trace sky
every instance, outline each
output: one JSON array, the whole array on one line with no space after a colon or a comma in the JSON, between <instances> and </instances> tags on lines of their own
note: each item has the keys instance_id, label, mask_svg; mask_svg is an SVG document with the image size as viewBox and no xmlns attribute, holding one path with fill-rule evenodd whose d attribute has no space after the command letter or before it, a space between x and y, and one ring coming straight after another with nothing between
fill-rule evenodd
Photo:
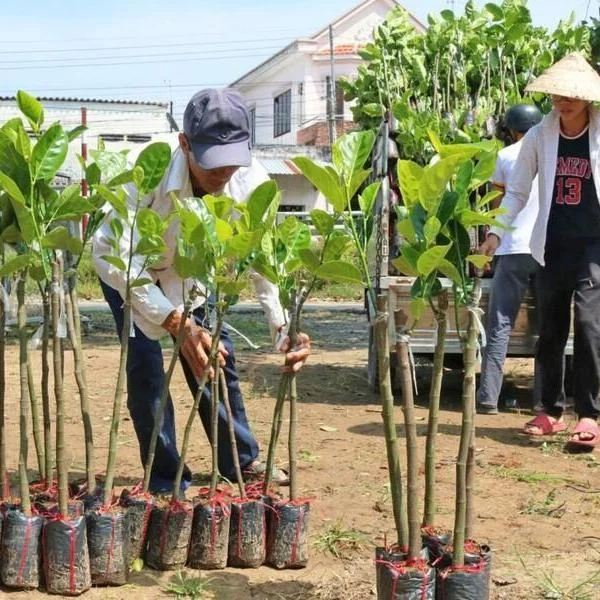
<instances>
[{"instance_id":1,"label":"sky","mask_svg":"<svg viewBox=\"0 0 600 600\"><path fill-rule=\"evenodd\" d=\"M25 4L12 0L0 0L2 12L2 35L0 39L0 95L13 96L19 88L41 96L119 99L168 102L173 100L175 118L179 119L187 101L198 89L227 85L297 38L310 36L358 4L358 0L230 0L103 0L97 3L86 0L30 0ZM534 24L552 28L573 10L578 20L598 15L600 0L528 0ZM464 0L404 0L403 6L424 23L428 13L451 8L462 14Z\"/></svg>"}]
</instances>

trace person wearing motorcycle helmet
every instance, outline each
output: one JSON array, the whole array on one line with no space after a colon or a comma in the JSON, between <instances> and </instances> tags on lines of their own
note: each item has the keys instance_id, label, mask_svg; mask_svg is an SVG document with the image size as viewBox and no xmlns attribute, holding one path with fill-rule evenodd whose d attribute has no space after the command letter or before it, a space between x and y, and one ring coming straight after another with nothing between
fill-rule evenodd
<instances>
[{"instance_id":1,"label":"person wearing motorcycle helmet","mask_svg":"<svg viewBox=\"0 0 600 600\"><path fill-rule=\"evenodd\" d=\"M497 414L500 395L503 384L503 368L507 352L510 334L515 322L523 296L539 266L531 254L529 244L533 228L537 215L537 184L532 188L531 200L513 224L515 230L505 233L501 245L496 252L496 258L494 262L494 274L490 296L487 327L487 343L484 349L481 369L480 386L477 395L477 412L484 414ZM499 206L507 183L517 161L521 147L521 140L527 131L542 120L542 114L536 106L531 104L515 104L507 110L502 121L505 137L510 144L499 152L495 170L492 180L492 187L502 193L494 202L494 208ZM506 389L503 395L506 407L511 408L517 405L512 391ZM538 395L535 386L534 396Z\"/></svg>"}]
</instances>

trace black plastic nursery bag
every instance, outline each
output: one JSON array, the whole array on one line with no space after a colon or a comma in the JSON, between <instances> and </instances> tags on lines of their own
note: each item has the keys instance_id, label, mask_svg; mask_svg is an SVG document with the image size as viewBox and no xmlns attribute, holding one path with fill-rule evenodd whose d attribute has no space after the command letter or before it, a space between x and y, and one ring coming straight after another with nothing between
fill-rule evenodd
<instances>
[{"instance_id":1,"label":"black plastic nursery bag","mask_svg":"<svg viewBox=\"0 0 600 600\"><path fill-rule=\"evenodd\" d=\"M124 509L112 508L107 511L91 511L86 514L87 531L91 578L94 585L124 585L128 579L130 562L128 553L129 535Z\"/></svg>"},{"instance_id":2,"label":"black plastic nursery bag","mask_svg":"<svg viewBox=\"0 0 600 600\"><path fill-rule=\"evenodd\" d=\"M402 562L392 562L378 561L379 573L377 590L378 600L436 600L435 590L436 584L435 569L429 566L425 560L418 559L412 563Z\"/></svg>"},{"instance_id":3,"label":"black plastic nursery bag","mask_svg":"<svg viewBox=\"0 0 600 600\"><path fill-rule=\"evenodd\" d=\"M216 497L210 500L202 500L195 506L191 538L188 557L188 566L197 569L211 570L216 569L224 569L227 565L231 510L228 501L223 497Z\"/></svg>"},{"instance_id":4,"label":"black plastic nursery bag","mask_svg":"<svg viewBox=\"0 0 600 600\"><path fill-rule=\"evenodd\" d=\"M148 566L158 570L173 570L181 568L186 564L193 517L193 508L190 502L173 502L165 507L154 507L151 514L148 535L148 542L146 554L146 562Z\"/></svg>"},{"instance_id":5,"label":"black plastic nursery bag","mask_svg":"<svg viewBox=\"0 0 600 600\"><path fill-rule=\"evenodd\" d=\"M447 546L451 543L452 537L452 532L447 530L439 530L432 527L422 528L422 545L428 549L430 564L436 566L438 560L441 558L445 551Z\"/></svg>"},{"instance_id":6,"label":"black plastic nursery bag","mask_svg":"<svg viewBox=\"0 0 600 600\"><path fill-rule=\"evenodd\" d=\"M451 566L437 573L437 600L489 600L489 588L490 572L485 562L482 558L477 564L466 565L457 567Z\"/></svg>"},{"instance_id":7,"label":"black plastic nursery bag","mask_svg":"<svg viewBox=\"0 0 600 600\"><path fill-rule=\"evenodd\" d=\"M235 567L252 568L262 565L266 556L266 534L265 505L260 501L252 499L239 499L231 504L231 518L228 555L228 564Z\"/></svg>"},{"instance_id":8,"label":"black plastic nursery bag","mask_svg":"<svg viewBox=\"0 0 600 600\"><path fill-rule=\"evenodd\" d=\"M128 544L130 561L144 557L151 514L155 503L154 497L147 493L123 495L120 502L126 508L126 515L127 527L129 539Z\"/></svg>"},{"instance_id":9,"label":"black plastic nursery bag","mask_svg":"<svg viewBox=\"0 0 600 600\"><path fill-rule=\"evenodd\" d=\"M26 517L21 511L13 510L5 514L0 545L0 578L3 584L10 587L24 589L33 589L39 587L41 562L40 557L40 538L43 522L43 518L37 515Z\"/></svg>"},{"instance_id":10,"label":"black plastic nursery bag","mask_svg":"<svg viewBox=\"0 0 600 600\"><path fill-rule=\"evenodd\" d=\"M269 523L267 549L267 564L279 569L290 568L304 568L308 561L308 528L310 508L309 502L305 500L296 501L275 503L272 507L267 507L267 513L271 513Z\"/></svg>"},{"instance_id":11,"label":"black plastic nursery bag","mask_svg":"<svg viewBox=\"0 0 600 600\"><path fill-rule=\"evenodd\" d=\"M48 519L44 526L42 534L42 553L46 590L50 593L71 596L79 595L91 587L91 579L85 517L80 517L70 520L59 518Z\"/></svg>"}]
</instances>

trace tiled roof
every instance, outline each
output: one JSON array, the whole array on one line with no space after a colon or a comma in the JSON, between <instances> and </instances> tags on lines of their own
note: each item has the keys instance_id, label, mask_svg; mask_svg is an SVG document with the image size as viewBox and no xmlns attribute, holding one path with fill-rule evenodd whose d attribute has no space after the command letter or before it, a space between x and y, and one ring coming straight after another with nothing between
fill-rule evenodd
<instances>
[{"instance_id":1,"label":"tiled roof","mask_svg":"<svg viewBox=\"0 0 600 600\"><path fill-rule=\"evenodd\" d=\"M279 158L262 157L258 157L258 159L269 175L297 175L301 173L291 160Z\"/></svg>"},{"instance_id":2,"label":"tiled roof","mask_svg":"<svg viewBox=\"0 0 600 600\"><path fill-rule=\"evenodd\" d=\"M365 46L365 44L349 43L344 44L335 45L333 50L335 55L352 55L357 54L358 50L359 50ZM318 51L314 54L323 55L329 55L331 49L327 48Z\"/></svg>"},{"instance_id":3,"label":"tiled roof","mask_svg":"<svg viewBox=\"0 0 600 600\"><path fill-rule=\"evenodd\" d=\"M153 106L164 109L168 107L166 103L146 101L126 100L121 100L97 98L60 97L39 96L37 99L43 102L62 102L85 103L119 104L128 105ZM16 96L0 96L0 101L16 101Z\"/></svg>"}]
</instances>

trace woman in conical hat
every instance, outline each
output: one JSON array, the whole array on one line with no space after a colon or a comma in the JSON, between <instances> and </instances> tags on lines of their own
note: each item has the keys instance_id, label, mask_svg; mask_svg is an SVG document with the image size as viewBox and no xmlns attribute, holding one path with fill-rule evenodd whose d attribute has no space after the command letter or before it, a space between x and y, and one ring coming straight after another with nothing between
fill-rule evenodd
<instances>
[{"instance_id":1,"label":"woman in conical hat","mask_svg":"<svg viewBox=\"0 0 600 600\"><path fill-rule=\"evenodd\" d=\"M565 405L564 380L564 352L571 322L571 302L574 301L574 351L573 370L575 410L579 418L567 445L570 450L592 450L600 439L600 431L597 424L600 408L598 397L600 390L600 114L591 104L600 100L600 77L580 53L572 53L556 63L526 87L526 91L551 94L553 110L526 135L502 203L507 212L498 219L508 227L528 201L532 182L537 174L539 181L539 209L530 244L532 255L540 265L537 281L537 298L540 317L540 333L536 357L539 364L543 411L525 426L524 433L534 436L555 434L568 428L562 418ZM480 249L491 256L500 243L504 228L493 228Z\"/></svg>"}]
</instances>

